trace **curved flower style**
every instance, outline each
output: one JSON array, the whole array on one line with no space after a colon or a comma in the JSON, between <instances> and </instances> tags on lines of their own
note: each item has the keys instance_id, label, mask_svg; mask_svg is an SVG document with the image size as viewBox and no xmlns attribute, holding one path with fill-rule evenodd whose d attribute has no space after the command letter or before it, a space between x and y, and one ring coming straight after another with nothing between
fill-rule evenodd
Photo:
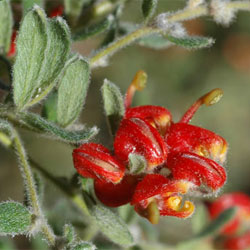
<instances>
[{"instance_id":1,"label":"curved flower style","mask_svg":"<svg viewBox=\"0 0 250 250\"><path fill-rule=\"evenodd\" d=\"M224 241L224 245L225 249L245 249L250 247L250 228L249 230L250 224L250 197L243 193L237 192L233 192L235 193L230 193L222 195L221 197L209 205L209 212L212 219L215 219L221 213L225 210L231 207L237 207L238 210L234 218L226 224L223 228L220 233L225 237Z\"/></svg>"},{"instance_id":2,"label":"curved flower style","mask_svg":"<svg viewBox=\"0 0 250 250\"><path fill-rule=\"evenodd\" d=\"M134 206L136 212L154 224L158 222L160 216L173 216L184 218L191 216L194 210L194 204L189 201L182 202L182 196L190 192L198 194L212 194L220 189L226 181L226 172L222 165L225 161L227 149L227 143L223 138L208 130L188 124L192 117L201 105L212 105L218 102L222 95L221 89L215 89L200 98L194 103L177 123L173 123L171 113L163 107L150 105L135 107L131 107L132 100L136 91L144 88L147 76L145 72L139 70L128 89L124 100L125 114L117 131L114 141L114 155L111 155L107 149L100 145L89 143L84 144L73 152L74 163L78 173L85 177L95 178L95 194L105 205L114 207L129 203ZM130 164L139 165L139 171L133 172ZM131 156L135 157L135 161L131 163Z\"/></svg>"}]
</instances>

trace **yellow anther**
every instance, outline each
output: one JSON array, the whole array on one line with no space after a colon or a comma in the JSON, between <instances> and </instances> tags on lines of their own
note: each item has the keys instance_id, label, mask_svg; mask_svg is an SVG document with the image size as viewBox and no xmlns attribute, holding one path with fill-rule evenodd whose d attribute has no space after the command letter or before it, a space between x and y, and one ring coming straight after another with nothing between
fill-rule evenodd
<instances>
[{"instance_id":1,"label":"yellow anther","mask_svg":"<svg viewBox=\"0 0 250 250\"><path fill-rule=\"evenodd\" d=\"M144 70L139 70L136 74L131 84L133 86L137 89L136 90L140 91L144 89L146 85L147 80L147 76L146 72L142 71Z\"/></svg>"},{"instance_id":2,"label":"yellow anther","mask_svg":"<svg viewBox=\"0 0 250 250\"><path fill-rule=\"evenodd\" d=\"M223 95L223 91L219 88L215 88L217 89L214 89L202 97L201 99L203 103L204 104L208 106L210 106L217 103L221 98Z\"/></svg>"}]
</instances>

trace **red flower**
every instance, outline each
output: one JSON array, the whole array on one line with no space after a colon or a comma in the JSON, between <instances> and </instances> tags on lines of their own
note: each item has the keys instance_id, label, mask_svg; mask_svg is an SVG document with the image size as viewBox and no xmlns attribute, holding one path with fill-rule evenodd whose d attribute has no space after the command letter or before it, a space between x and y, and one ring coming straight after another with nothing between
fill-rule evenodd
<instances>
[{"instance_id":1,"label":"red flower","mask_svg":"<svg viewBox=\"0 0 250 250\"><path fill-rule=\"evenodd\" d=\"M99 144L91 143L86 143L81 146L73 151L73 155L74 165L78 173L83 176L88 178L101 179L107 182L119 183L123 177L125 172L125 168L120 162L110 155L109 150L103 146Z\"/></svg>"},{"instance_id":2,"label":"red flower","mask_svg":"<svg viewBox=\"0 0 250 250\"><path fill-rule=\"evenodd\" d=\"M238 209L236 214L233 219L226 224L220 232L224 236L223 240L224 240L223 246L224 244L225 249L245 249L250 247L250 232L249 228L250 224L250 197L244 193L237 192L233 193L225 194L218 199L212 203L208 205L210 215L213 220L218 217L220 213L227 209L231 207L237 207Z\"/></svg>"},{"instance_id":3,"label":"red flower","mask_svg":"<svg viewBox=\"0 0 250 250\"><path fill-rule=\"evenodd\" d=\"M59 16L62 16L64 9L65 8L61 5L59 6L58 6L52 9L49 15L50 19L51 18Z\"/></svg>"},{"instance_id":4,"label":"red flower","mask_svg":"<svg viewBox=\"0 0 250 250\"><path fill-rule=\"evenodd\" d=\"M213 90L200 98L191 106L178 123L173 123L171 113L163 107L149 105L136 107L131 107L132 99L136 90L143 90L147 77L145 72L139 70L128 89L125 97L124 104L126 109L124 117L120 124L114 139L114 156L111 156L108 150L100 145L90 143L82 145L79 149L75 149L73 155L75 167L80 175L95 179L95 194L104 205L116 207L130 202L138 213L153 223L157 223L160 215L176 216L182 218L190 217L194 210L194 206L192 202L186 200L182 206L182 195L191 191L199 193L211 193L219 190L224 184L226 180L226 171L221 165L226 159L227 143L223 138L208 130L188 124L192 117L201 105L205 104L209 106L217 102L222 95L222 91L218 89ZM131 154L139 156L139 164L141 158L145 160L146 168L139 165L139 172L135 174L128 167ZM167 175L163 173L166 168L171 172ZM125 174L125 165L127 169Z\"/></svg>"},{"instance_id":5,"label":"red flower","mask_svg":"<svg viewBox=\"0 0 250 250\"><path fill-rule=\"evenodd\" d=\"M7 55L9 57L13 57L15 55L16 51L16 45L15 40L16 42L17 31L15 30L14 29L12 35L11 39L11 43L10 48Z\"/></svg>"}]
</instances>

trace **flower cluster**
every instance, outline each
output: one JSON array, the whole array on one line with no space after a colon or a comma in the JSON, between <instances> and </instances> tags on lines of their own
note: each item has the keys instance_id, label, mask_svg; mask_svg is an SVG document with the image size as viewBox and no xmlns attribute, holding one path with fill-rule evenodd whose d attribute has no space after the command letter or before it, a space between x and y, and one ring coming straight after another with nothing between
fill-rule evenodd
<instances>
[{"instance_id":1,"label":"flower cluster","mask_svg":"<svg viewBox=\"0 0 250 250\"><path fill-rule=\"evenodd\" d=\"M219 190L226 181L226 172L222 165L225 161L227 149L227 143L223 138L208 130L188 124L195 113L201 105L205 104L209 106L217 102L222 95L221 89L215 89L200 98L194 103L177 123L173 122L171 113L163 107L149 105L145 106L131 107L132 99L136 91L143 89L145 84L146 72L138 71L127 91L124 102L125 113L114 138L114 153L112 154L108 149L101 145L93 143L86 143L73 151L74 166L79 174L85 177L94 178L95 193L99 200L107 206L115 207L130 203L141 216L145 217L152 223L157 223L160 215L164 215L186 218L194 212L194 204L189 201L182 201L184 195L191 192L197 194L210 194Z\"/></svg>"},{"instance_id":2,"label":"flower cluster","mask_svg":"<svg viewBox=\"0 0 250 250\"><path fill-rule=\"evenodd\" d=\"M246 249L250 247L250 228L249 230L250 224L250 197L244 193L237 192L233 193L223 194L221 197L209 205L209 212L212 219L216 219L223 211L231 207L237 207L237 212L233 219L228 222L222 229L220 233L223 238L223 247L226 249Z\"/></svg>"}]
</instances>

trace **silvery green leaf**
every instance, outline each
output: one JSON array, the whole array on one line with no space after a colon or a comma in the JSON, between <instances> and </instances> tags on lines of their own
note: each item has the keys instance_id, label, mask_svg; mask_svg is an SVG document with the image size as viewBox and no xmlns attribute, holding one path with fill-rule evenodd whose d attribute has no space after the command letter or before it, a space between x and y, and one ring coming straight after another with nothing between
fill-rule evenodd
<instances>
[{"instance_id":1,"label":"silvery green leaf","mask_svg":"<svg viewBox=\"0 0 250 250\"><path fill-rule=\"evenodd\" d=\"M51 135L58 139L72 143L75 143L80 144L85 142L96 135L98 133L98 129L96 127L90 128L84 128L80 130L66 130L60 127L53 123L52 123L33 113L24 112L20 112L19 114L21 121L32 128L36 129L39 132L48 133L46 134Z\"/></svg>"},{"instance_id":2,"label":"silvery green leaf","mask_svg":"<svg viewBox=\"0 0 250 250\"><path fill-rule=\"evenodd\" d=\"M166 39L168 39L168 40L176 45L183 47L187 49L199 49L209 47L214 43L214 39L207 37L191 36L179 37L175 37L167 34Z\"/></svg>"},{"instance_id":3,"label":"silvery green leaf","mask_svg":"<svg viewBox=\"0 0 250 250\"><path fill-rule=\"evenodd\" d=\"M79 56L78 56L70 60L70 61L66 67L59 85L58 93L57 116L57 121L61 126L66 126L75 121L78 117L83 107L89 85L90 71L88 62Z\"/></svg>"},{"instance_id":4,"label":"silvery green leaf","mask_svg":"<svg viewBox=\"0 0 250 250\"><path fill-rule=\"evenodd\" d=\"M104 109L112 135L114 135L119 125L120 121L123 117L125 112L125 109L122 95L118 87L113 83L106 79L105 79L103 85L101 89L104 106Z\"/></svg>"},{"instance_id":5,"label":"silvery green leaf","mask_svg":"<svg viewBox=\"0 0 250 250\"><path fill-rule=\"evenodd\" d=\"M109 16L105 18L99 22L92 25L88 27L77 31L72 37L73 40L76 41L84 40L94 36L102 33L110 29L111 26L114 21L114 19L113 15L109 15Z\"/></svg>"},{"instance_id":6,"label":"silvery green leaf","mask_svg":"<svg viewBox=\"0 0 250 250\"><path fill-rule=\"evenodd\" d=\"M142 3L142 12L145 19L146 20L148 20L154 15L158 1L159 0L143 0Z\"/></svg>"},{"instance_id":7,"label":"silvery green leaf","mask_svg":"<svg viewBox=\"0 0 250 250\"><path fill-rule=\"evenodd\" d=\"M102 233L115 243L123 246L127 246L132 244L133 243L133 239L125 223L119 216L114 213L108 208L101 205L93 205L90 211L98 226Z\"/></svg>"},{"instance_id":8,"label":"silvery green leaf","mask_svg":"<svg viewBox=\"0 0 250 250\"><path fill-rule=\"evenodd\" d=\"M48 22L47 36L48 41L45 53L45 59L43 63L43 66L40 73L39 83L37 86L36 92L33 95L33 99L26 106L30 106L38 102L46 96L52 89L55 85L57 80L60 73L63 69L68 58L71 44L70 33L68 26L64 20L60 17L49 19Z\"/></svg>"},{"instance_id":9,"label":"silvery green leaf","mask_svg":"<svg viewBox=\"0 0 250 250\"><path fill-rule=\"evenodd\" d=\"M13 72L14 99L18 109L23 109L24 106L29 102L33 95L39 85L39 78L43 63L45 59L45 54L47 43L47 27L46 17L44 11L37 6L30 11L26 14L22 22L17 40L17 52L16 61L14 65Z\"/></svg>"},{"instance_id":10,"label":"silvery green leaf","mask_svg":"<svg viewBox=\"0 0 250 250\"><path fill-rule=\"evenodd\" d=\"M91 242L81 241L76 243L69 249L74 250L95 250L97 249L95 245L94 246Z\"/></svg>"},{"instance_id":11,"label":"silvery green leaf","mask_svg":"<svg viewBox=\"0 0 250 250\"><path fill-rule=\"evenodd\" d=\"M158 34L154 34L143 38L138 41L138 44L142 46L154 49L165 49L173 45L170 41Z\"/></svg>"},{"instance_id":12,"label":"silvery green leaf","mask_svg":"<svg viewBox=\"0 0 250 250\"><path fill-rule=\"evenodd\" d=\"M146 159L142 156L138 154L130 153L129 156L129 165L128 163L129 172L132 174L139 174L143 172L147 167L147 163Z\"/></svg>"},{"instance_id":13,"label":"silvery green leaf","mask_svg":"<svg viewBox=\"0 0 250 250\"><path fill-rule=\"evenodd\" d=\"M13 22L12 12L11 10L10 1L8 0L0 0L0 54L5 53L6 53L9 51L11 39Z\"/></svg>"},{"instance_id":14,"label":"silvery green leaf","mask_svg":"<svg viewBox=\"0 0 250 250\"><path fill-rule=\"evenodd\" d=\"M23 11L25 15L32 7L33 9L34 5L40 5L38 6L43 7L43 0L22 0Z\"/></svg>"},{"instance_id":15,"label":"silvery green leaf","mask_svg":"<svg viewBox=\"0 0 250 250\"><path fill-rule=\"evenodd\" d=\"M68 241L66 242L70 244L74 242L76 238L75 231L73 226L69 224L66 224L63 229L63 232L64 238Z\"/></svg>"},{"instance_id":16,"label":"silvery green leaf","mask_svg":"<svg viewBox=\"0 0 250 250\"><path fill-rule=\"evenodd\" d=\"M24 234L28 232L32 223L32 215L28 209L21 204L17 202L3 202L5 203L0 203L0 235L11 235Z\"/></svg>"},{"instance_id":17,"label":"silvery green leaf","mask_svg":"<svg viewBox=\"0 0 250 250\"><path fill-rule=\"evenodd\" d=\"M193 233L198 233L208 224L208 220L209 216L208 217L208 212L205 206L201 204L199 204L196 208L195 212L191 219Z\"/></svg>"}]
</instances>

